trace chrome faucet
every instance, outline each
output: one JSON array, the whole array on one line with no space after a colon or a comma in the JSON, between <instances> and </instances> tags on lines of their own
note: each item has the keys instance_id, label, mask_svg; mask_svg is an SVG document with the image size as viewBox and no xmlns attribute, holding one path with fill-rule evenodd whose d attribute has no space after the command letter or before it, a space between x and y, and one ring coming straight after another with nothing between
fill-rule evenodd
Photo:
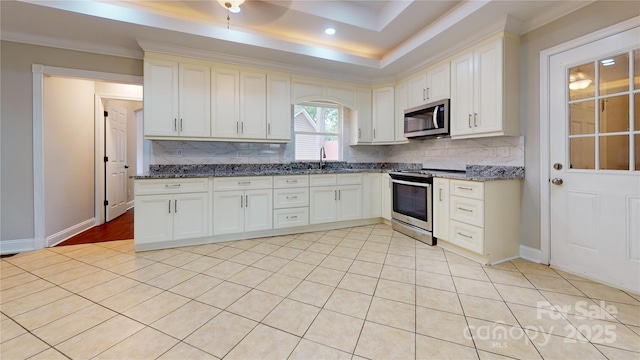
<instances>
[{"instance_id":1,"label":"chrome faucet","mask_svg":"<svg viewBox=\"0 0 640 360\"><path fill-rule=\"evenodd\" d=\"M324 147L320 147L322 148L320 150L319 169L323 169L325 165L323 161L326 157L326 153Z\"/></svg>"}]
</instances>

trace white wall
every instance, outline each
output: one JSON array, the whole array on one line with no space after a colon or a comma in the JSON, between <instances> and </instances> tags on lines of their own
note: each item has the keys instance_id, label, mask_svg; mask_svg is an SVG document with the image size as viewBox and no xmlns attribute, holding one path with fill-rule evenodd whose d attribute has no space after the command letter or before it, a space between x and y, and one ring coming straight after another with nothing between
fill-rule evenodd
<instances>
[{"instance_id":1,"label":"white wall","mask_svg":"<svg viewBox=\"0 0 640 360\"><path fill-rule=\"evenodd\" d=\"M94 82L90 81L52 77L45 77L43 97L44 155L44 173L45 185L44 189L45 227L45 238L94 218L94 93L95 89Z\"/></svg>"}]
</instances>

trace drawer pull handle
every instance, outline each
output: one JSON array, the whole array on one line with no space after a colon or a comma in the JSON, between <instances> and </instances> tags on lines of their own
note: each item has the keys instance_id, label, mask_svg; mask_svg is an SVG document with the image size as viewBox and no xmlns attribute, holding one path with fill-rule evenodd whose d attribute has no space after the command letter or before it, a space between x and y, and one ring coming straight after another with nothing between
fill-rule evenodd
<instances>
[{"instance_id":1,"label":"drawer pull handle","mask_svg":"<svg viewBox=\"0 0 640 360\"><path fill-rule=\"evenodd\" d=\"M468 212L473 212L473 211L472 209L468 209L460 207L458 207L458 210L460 210Z\"/></svg>"},{"instance_id":2,"label":"drawer pull handle","mask_svg":"<svg viewBox=\"0 0 640 360\"><path fill-rule=\"evenodd\" d=\"M166 183L165 188L178 188L182 185L180 184L167 184Z\"/></svg>"},{"instance_id":3,"label":"drawer pull handle","mask_svg":"<svg viewBox=\"0 0 640 360\"><path fill-rule=\"evenodd\" d=\"M470 187L458 186L458 189L462 190L466 190L471 191L474 189Z\"/></svg>"},{"instance_id":4,"label":"drawer pull handle","mask_svg":"<svg viewBox=\"0 0 640 360\"><path fill-rule=\"evenodd\" d=\"M471 239L474 237L472 236L471 236L464 234L460 232L457 232L458 235Z\"/></svg>"},{"instance_id":5,"label":"drawer pull handle","mask_svg":"<svg viewBox=\"0 0 640 360\"><path fill-rule=\"evenodd\" d=\"M443 201L443 199L442 194L443 190L441 187L439 190L439 201Z\"/></svg>"},{"instance_id":6,"label":"drawer pull handle","mask_svg":"<svg viewBox=\"0 0 640 360\"><path fill-rule=\"evenodd\" d=\"M286 199L296 199L299 197L297 196L287 196Z\"/></svg>"},{"instance_id":7,"label":"drawer pull handle","mask_svg":"<svg viewBox=\"0 0 640 360\"><path fill-rule=\"evenodd\" d=\"M238 181L238 184L241 185L247 185L251 184L251 181Z\"/></svg>"},{"instance_id":8,"label":"drawer pull handle","mask_svg":"<svg viewBox=\"0 0 640 360\"><path fill-rule=\"evenodd\" d=\"M297 216L295 215L291 216L287 216L286 219L297 219Z\"/></svg>"},{"instance_id":9,"label":"drawer pull handle","mask_svg":"<svg viewBox=\"0 0 640 360\"><path fill-rule=\"evenodd\" d=\"M286 183L296 183L299 181L295 179L293 180L286 180Z\"/></svg>"}]
</instances>

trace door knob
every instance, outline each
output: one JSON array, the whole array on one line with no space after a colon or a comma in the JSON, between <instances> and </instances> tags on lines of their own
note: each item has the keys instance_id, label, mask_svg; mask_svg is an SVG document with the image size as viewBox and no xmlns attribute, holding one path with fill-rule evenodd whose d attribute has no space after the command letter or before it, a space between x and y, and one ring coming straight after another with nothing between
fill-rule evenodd
<instances>
[{"instance_id":1,"label":"door knob","mask_svg":"<svg viewBox=\"0 0 640 360\"><path fill-rule=\"evenodd\" d=\"M560 178L555 178L551 180L552 184L557 185L561 185L563 184L563 180Z\"/></svg>"}]
</instances>

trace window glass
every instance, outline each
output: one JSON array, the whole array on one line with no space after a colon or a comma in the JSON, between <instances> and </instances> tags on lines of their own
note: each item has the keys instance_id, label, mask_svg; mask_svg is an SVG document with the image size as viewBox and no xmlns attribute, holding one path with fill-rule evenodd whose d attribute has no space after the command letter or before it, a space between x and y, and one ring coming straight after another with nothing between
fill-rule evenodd
<instances>
[{"instance_id":1,"label":"window glass","mask_svg":"<svg viewBox=\"0 0 640 360\"><path fill-rule=\"evenodd\" d=\"M570 138L570 168L575 169L595 169L595 137L587 137L583 138Z\"/></svg>"},{"instance_id":2,"label":"window glass","mask_svg":"<svg viewBox=\"0 0 640 360\"><path fill-rule=\"evenodd\" d=\"M612 97L600 100L600 133L620 132L629 131L629 97L626 93L625 95Z\"/></svg>"},{"instance_id":3,"label":"window glass","mask_svg":"<svg viewBox=\"0 0 640 360\"><path fill-rule=\"evenodd\" d=\"M600 164L599 168L605 170L629 170L629 135L617 135L615 136L604 136L600 137L600 147L599 151L600 155Z\"/></svg>"},{"instance_id":4,"label":"window glass","mask_svg":"<svg viewBox=\"0 0 640 360\"><path fill-rule=\"evenodd\" d=\"M599 91L601 96L624 92L629 90L629 54L627 53L626 53L611 57L598 61L599 71Z\"/></svg>"},{"instance_id":5,"label":"window glass","mask_svg":"<svg viewBox=\"0 0 640 360\"><path fill-rule=\"evenodd\" d=\"M590 134L595 134L595 114L594 107L595 101L591 100L589 101L584 101L571 104L569 111L570 135Z\"/></svg>"},{"instance_id":6,"label":"window glass","mask_svg":"<svg viewBox=\"0 0 640 360\"><path fill-rule=\"evenodd\" d=\"M571 101L576 100L595 97L595 67L593 63L587 63L569 69L569 77L568 81L569 91L569 97Z\"/></svg>"},{"instance_id":7,"label":"window glass","mask_svg":"<svg viewBox=\"0 0 640 360\"><path fill-rule=\"evenodd\" d=\"M319 161L321 148L324 148L324 155L323 160L340 160L341 156L340 145L341 138L340 134L342 111L340 106L329 104L306 103L294 106L295 157L296 160L309 161Z\"/></svg>"}]
</instances>

